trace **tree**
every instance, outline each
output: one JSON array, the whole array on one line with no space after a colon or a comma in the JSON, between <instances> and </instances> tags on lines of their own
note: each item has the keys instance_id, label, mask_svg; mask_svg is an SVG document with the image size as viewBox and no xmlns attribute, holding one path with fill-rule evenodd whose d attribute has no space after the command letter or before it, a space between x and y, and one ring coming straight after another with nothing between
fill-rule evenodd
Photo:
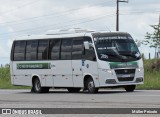
<instances>
[{"instance_id":1,"label":"tree","mask_svg":"<svg viewBox=\"0 0 160 117\"><path fill-rule=\"evenodd\" d=\"M155 58L156 56L157 51L159 51L160 47L160 21L158 25L151 25L151 26L154 30L154 32L152 33L147 32L145 38L145 40L143 42L144 45L151 45L149 46L155 48Z\"/></svg>"}]
</instances>

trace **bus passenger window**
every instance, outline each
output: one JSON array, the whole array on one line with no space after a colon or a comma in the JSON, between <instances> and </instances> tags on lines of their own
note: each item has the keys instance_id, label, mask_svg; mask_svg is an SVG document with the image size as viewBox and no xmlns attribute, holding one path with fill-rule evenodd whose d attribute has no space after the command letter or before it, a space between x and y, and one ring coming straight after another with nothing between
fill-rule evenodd
<instances>
[{"instance_id":1,"label":"bus passenger window","mask_svg":"<svg viewBox=\"0 0 160 117\"><path fill-rule=\"evenodd\" d=\"M48 52L47 54L48 50L48 40L41 40L39 41L38 52L38 60L47 60L48 58Z\"/></svg>"},{"instance_id":2,"label":"bus passenger window","mask_svg":"<svg viewBox=\"0 0 160 117\"><path fill-rule=\"evenodd\" d=\"M25 48L26 42L24 41L16 41L14 47L14 60L17 61L23 61L25 57Z\"/></svg>"},{"instance_id":3,"label":"bus passenger window","mask_svg":"<svg viewBox=\"0 0 160 117\"><path fill-rule=\"evenodd\" d=\"M49 60L59 60L60 44L61 40L50 40L49 46L49 50L48 54L49 56Z\"/></svg>"},{"instance_id":4,"label":"bus passenger window","mask_svg":"<svg viewBox=\"0 0 160 117\"><path fill-rule=\"evenodd\" d=\"M79 38L75 38L72 43L72 60L78 60L82 59L83 49L83 38L81 37L77 37Z\"/></svg>"},{"instance_id":5,"label":"bus passenger window","mask_svg":"<svg viewBox=\"0 0 160 117\"><path fill-rule=\"evenodd\" d=\"M27 41L26 52L26 60L37 60L37 52L38 40L33 40L31 41Z\"/></svg>"},{"instance_id":6,"label":"bus passenger window","mask_svg":"<svg viewBox=\"0 0 160 117\"><path fill-rule=\"evenodd\" d=\"M61 60L71 60L71 51L72 39L64 39L66 40L62 40L61 49Z\"/></svg>"}]
</instances>

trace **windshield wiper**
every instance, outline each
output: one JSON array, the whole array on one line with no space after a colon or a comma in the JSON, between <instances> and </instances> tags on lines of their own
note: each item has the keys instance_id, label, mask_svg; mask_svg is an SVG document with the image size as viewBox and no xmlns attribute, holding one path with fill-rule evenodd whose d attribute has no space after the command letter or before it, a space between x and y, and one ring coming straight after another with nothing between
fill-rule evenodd
<instances>
[{"instance_id":1,"label":"windshield wiper","mask_svg":"<svg viewBox=\"0 0 160 117\"><path fill-rule=\"evenodd\" d=\"M120 60L124 61L124 60L119 54L115 54L107 53L107 55L114 56L114 57L118 57Z\"/></svg>"},{"instance_id":2,"label":"windshield wiper","mask_svg":"<svg viewBox=\"0 0 160 117\"><path fill-rule=\"evenodd\" d=\"M133 58L139 58L135 56L136 55L130 54L121 54L119 55L129 56Z\"/></svg>"},{"instance_id":3,"label":"windshield wiper","mask_svg":"<svg viewBox=\"0 0 160 117\"><path fill-rule=\"evenodd\" d=\"M115 49L111 49L115 54L115 55L123 61L125 61L125 58Z\"/></svg>"}]
</instances>

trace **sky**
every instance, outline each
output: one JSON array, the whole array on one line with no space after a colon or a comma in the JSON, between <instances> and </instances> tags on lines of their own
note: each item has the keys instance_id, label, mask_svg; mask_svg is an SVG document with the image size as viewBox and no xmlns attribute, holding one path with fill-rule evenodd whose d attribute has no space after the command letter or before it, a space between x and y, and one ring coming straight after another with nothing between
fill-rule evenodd
<instances>
[{"instance_id":1,"label":"sky","mask_svg":"<svg viewBox=\"0 0 160 117\"><path fill-rule=\"evenodd\" d=\"M9 63L10 59L10 52L12 43L15 38L20 36L29 35L33 35L44 34L47 30L51 30L71 28L81 28L94 30L101 31L116 31L116 0L0 0L0 60L0 64L5 64ZM119 31L126 32L130 33L135 40L144 40L146 32L154 32L150 25L157 25L159 21L160 9L160 0L129 0L128 3L119 2L119 14L120 12L119 21ZM148 54L151 53L151 56L154 57L154 49L143 45L139 48L141 53L144 53L146 58L148 58Z\"/></svg>"}]
</instances>

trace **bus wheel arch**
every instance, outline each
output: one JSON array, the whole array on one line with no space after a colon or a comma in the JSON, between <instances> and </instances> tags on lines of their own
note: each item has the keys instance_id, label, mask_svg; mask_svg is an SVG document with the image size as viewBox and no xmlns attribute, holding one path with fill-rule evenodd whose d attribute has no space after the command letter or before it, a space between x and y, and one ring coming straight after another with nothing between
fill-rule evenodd
<instances>
[{"instance_id":1,"label":"bus wheel arch","mask_svg":"<svg viewBox=\"0 0 160 117\"><path fill-rule=\"evenodd\" d=\"M32 79L32 87L36 79L39 79L40 80L38 76L33 76Z\"/></svg>"},{"instance_id":2,"label":"bus wheel arch","mask_svg":"<svg viewBox=\"0 0 160 117\"><path fill-rule=\"evenodd\" d=\"M95 84L93 79L92 76L88 75L87 74L84 78L84 83L83 81L84 85L84 90L88 90L88 93L97 93L98 92L98 88L95 87Z\"/></svg>"}]
</instances>

